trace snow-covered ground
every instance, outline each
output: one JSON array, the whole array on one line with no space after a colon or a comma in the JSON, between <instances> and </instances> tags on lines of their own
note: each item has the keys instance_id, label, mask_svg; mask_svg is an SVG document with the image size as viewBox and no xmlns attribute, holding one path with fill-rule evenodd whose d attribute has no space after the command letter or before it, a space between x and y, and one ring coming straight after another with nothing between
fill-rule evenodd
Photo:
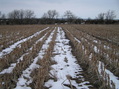
<instances>
[{"instance_id":1,"label":"snow-covered ground","mask_svg":"<svg viewBox=\"0 0 119 89\"><path fill-rule=\"evenodd\" d=\"M30 75L34 69L38 68L41 66L37 64L37 62L38 60L43 58L43 56L45 53L45 52L49 46L49 44L51 41L55 30L54 29L48 38L43 45L40 51L39 52L37 57L35 58L34 58L33 62L27 69L22 72L22 74L18 80L17 85L15 89L32 89L26 85L29 85L32 81L32 79ZM42 38L41 37L41 39L42 39Z\"/></svg>"},{"instance_id":2,"label":"snow-covered ground","mask_svg":"<svg viewBox=\"0 0 119 89\"><path fill-rule=\"evenodd\" d=\"M47 87L50 89L71 89L70 86L75 87L77 89L88 89L90 88L88 87L92 85L86 85L90 83L89 82L85 80L82 74L83 71L79 64L77 62L76 58L72 55L71 50L72 50L70 45L69 44L69 40L65 38L65 34L63 30L59 27L58 26L58 31L56 41L56 43L54 47L54 53L53 51L54 56L51 58L57 63L51 66L50 76L53 78L55 78L55 80L51 79L46 82L45 85ZM80 81L80 83L77 83L76 80Z\"/></svg>"},{"instance_id":3,"label":"snow-covered ground","mask_svg":"<svg viewBox=\"0 0 119 89\"><path fill-rule=\"evenodd\" d=\"M23 57L28 54L29 51L28 52L24 54L18 59L17 58L17 62L15 63L10 64L10 67L7 68L1 71L0 74L11 73L18 63L23 60ZM46 36L47 32L45 35L36 41L34 45L30 48L28 50L32 50L33 46L37 44L38 42L42 41L42 39Z\"/></svg>"},{"instance_id":4,"label":"snow-covered ground","mask_svg":"<svg viewBox=\"0 0 119 89\"><path fill-rule=\"evenodd\" d=\"M104 71L105 78L104 76L105 79L106 75L109 75L106 77L109 77L110 85L111 87L112 85L112 81L115 85L115 88L118 89L119 89L119 78L117 77L110 71L103 66L105 66L103 62L99 61L98 70L101 76L102 76L101 70L102 71Z\"/></svg>"},{"instance_id":5,"label":"snow-covered ground","mask_svg":"<svg viewBox=\"0 0 119 89\"><path fill-rule=\"evenodd\" d=\"M0 52L0 58L4 57L3 56L8 54L16 48L19 44L24 42L38 35L43 31L48 29L50 27L48 27L44 29L38 32L37 32L30 36L19 41L18 41L7 48L6 48Z\"/></svg>"},{"instance_id":6,"label":"snow-covered ground","mask_svg":"<svg viewBox=\"0 0 119 89\"><path fill-rule=\"evenodd\" d=\"M66 39L65 34L61 27L56 28L55 26L55 28L51 33L50 35L44 43L41 49L38 53L38 54L39 55L34 58L32 63L23 71L22 70L22 74L18 79L17 84L15 89L32 89L29 85L31 82L32 84L32 78L30 75L34 69L39 68L40 68L40 65L37 64L37 61L43 58L44 54L45 54L50 42L51 42L53 35L56 29L58 29L57 32L57 36L55 41L56 43L54 47L54 48L51 59L57 63L52 65L51 64L51 69L49 73L49 74L51 78L47 81L45 82L44 86L48 88L49 89L71 89L72 86L73 88L74 89L90 89L89 87L93 86L91 85L90 85L89 81L86 81L83 75L83 70L79 64L78 64L77 60L74 55L73 57L72 50L72 49L68 42L71 40ZM119 89L119 77L116 77L112 72L105 68L105 64L103 62L99 61L98 60L99 64L97 64L98 69L97 70L99 71L99 75L105 78L103 75L107 76L110 82L110 86L112 83L112 81L115 85L115 89ZM23 42L24 42L38 35L43 31L48 29L49 27L46 28L38 32L33 34L33 35L23 39L15 43L8 48L4 49L1 53L0 51L0 58L8 54L12 51ZM18 63L24 59L22 58L30 52L28 51L26 52L28 53L24 53L19 59L18 58L16 63L12 63L8 68L0 72L0 74L11 73ZM27 50L31 50L32 50L33 46L37 44L38 42L42 41L43 38L46 37L47 32L44 36L37 40L32 47ZM76 41L80 44L82 44L82 40L88 41L86 39L82 37L81 40L77 39L76 37L72 35ZM95 53L99 53L101 51L98 47L94 45L93 48L93 49ZM93 54L94 53L90 53L89 58L90 62L92 60ZM104 48L109 49L109 47L108 46L104 46ZM82 45L82 49L85 49L85 47L86 46ZM99 41L95 40L92 42L96 43ZM103 74L102 76L102 72L103 70ZM67 31L70 33L68 30ZM107 58L108 60L108 57Z\"/></svg>"},{"instance_id":7,"label":"snow-covered ground","mask_svg":"<svg viewBox=\"0 0 119 89\"><path fill-rule=\"evenodd\" d=\"M107 74L108 76L106 77L108 77L110 82L110 86L112 86L112 81L115 85L115 88L118 89L119 89L119 77L115 76L111 71L105 68L105 64L103 62L99 61L98 68L98 69L100 76L103 76L101 72L102 70L104 73L105 77L103 78L105 78ZM96 47L98 46L94 46L94 51L97 53L99 53L100 50ZM93 59L92 58L92 52L89 56L89 60ZM74 38L77 42L81 43L79 39L78 41L78 39L74 37ZM97 42L95 39L94 42ZM83 45L82 49L84 47ZM107 48L109 48L108 45ZM107 54L107 56L108 56L108 55Z\"/></svg>"}]
</instances>

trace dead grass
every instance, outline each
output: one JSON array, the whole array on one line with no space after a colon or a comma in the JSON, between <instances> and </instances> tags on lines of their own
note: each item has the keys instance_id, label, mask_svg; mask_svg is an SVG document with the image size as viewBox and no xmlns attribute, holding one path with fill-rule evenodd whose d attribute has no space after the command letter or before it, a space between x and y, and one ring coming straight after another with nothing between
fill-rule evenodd
<instances>
[{"instance_id":1,"label":"dead grass","mask_svg":"<svg viewBox=\"0 0 119 89\"><path fill-rule=\"evenodd\" d=\"M90 52L98 54L95 56L100 56L99 60L105 63L107 69L111 70L116 76L119 76L119 72L117 71L119 67L118 65L119 57L118 52L119 54L119 47L117 45L113 44L112 44L109 42L102 40L96 38L91 35L87 34L86 32L82 32L82 29L80 32L80 26L78 30L73 27L67 27L69 31L70 30L71 33L82 42L83 46L85 46L85 48L87 48ZM94 48L95 46L97 49L97 50ZM94 51L96 50L97 52Z\"/></svg>"},{"instance_id":2,"label":"dead grass","mask_svg":"<svg viewBox=\"0 0 119 89\"><path fill-rule=\"evenodd\" d=\"M0 71L1 71L5 68L10 67L8 66L12 63L15 63L20 56L27 52L30 47L32 47L33 43L34 45L36 41L43 36L44 36L44 35L47 31L48 30L42 32L36 37L34 37L20 44L21 45L19 48L19 46L15 48L12 52L4 56L2 57L4 58L0 58ZM33 47L32 53L33 55L34 51L33 53L34 49L36 52L37 50L38 52L37 47L41 45L38 44L37 45ZM5 64L7 65L2 65Z\"/></svg>"},{"instance_id":3,"label":"dead grass","mask_svg":"<svg viewBox=\"0 0 119 89\"><path fill-rule=\"evenodd\" d=\"M112 40L110 41L114 42L118 43L119 41L119 32L118 28L119 30L119 25L74 25L74 27L76 27L78 29L91 35L94 35L96 37L101 37L102 38Z\"/></svg>"},{"instance_id":4,"label":"dead grass","mask_svg":"<svg viewBox=\"0 0 119 89\"><path fill-rule=\"evenodd\" d=\"M91 39L92 37L90 38L90 36L88 34L84 33L74 29L75 28L69 27L63 27L65 32L66 32L66 37L67 35L68 39L70 39L73 50L74 55L77 57L79 63L83 69L85 73L85 77L96 87L94 88L105 89L111 89L109 81L109 77L105 77L109 75L106 75L102 78L101 78L99 73L98 72L98 67L99 63L98 65L99 62L98 62L100 59L100 55L94 51L94 46L95 46L91 40L88 40ZM73 38L75 37L80 40L81 43L80 43ZM92 52L92 56L90 60L89 57L91 54ZM102 70L102 73L106 72ZM106 58L105 61L107 61ZM85 36L87 35L89 36ZM85 37L89 37L87 38ZM69 30L66 30L67 29ZM105 79L107 80L104 80Z\"/></svg>"},{"instance_id":5,"label":"dead grass","mask_svg":"<svg viewBox=\"0 0 119 89\"><path fill-rule=\"evenodd\" d=\"M105 74L105 69L108 69L116 75L119 76L119 49L118 45L119 39L119 34L118 30L119 26L115 25L69 25L62 25L63 29L66 33L66 37L70 40L70 45L72 46L72 50L73 54L77 57L78 62L83 69L84 73L82 73L86 79L86 80L90 81L91 85L95 86L90 88L90 89L115 89L115 86L113 82L111 83L112 87L112 88L110 86L109 75ZM18 61L16 60L24 54L27 53L29 54L24 55L23 60L22 60L18 63L17 64L12 73L8 74L1 74L0 77L0 89L13 89L16 85L18 79L22 73L22 71L26 69L32 63L34 58L37 56L39 51L47 38L50 35L51 31L55 28L52 26L50 26L51 30L44 31L39 35L25 42L21 43L21 46L15 48L12 52L0 59L0 72L4 69L9 67L11 63L14 63ZM55 74L54 75L49 72L52 68L51 65L58 63L52 60L51 61L51 57L55 55L60 55L58 54L54 54L53 52L54 46L56 42L55 41L57 34L57 29L54 33L52 40L49 44L49 45L48 49L44 52L46 52L42 59L39 59L37 63L38 64L40 65L40 68L34 69L31 74L32 79L33 77L33 82L29 85L34 89L49 89L45 87L44 88L44 83L50 79L52 79L57 82L57 78ZM0 26L0 31L4 36L0 37L1 41L0 42L1 45L7 44L3 47L3 46L0 47L0 51L17 41L24 38L29 36L38 31L47 26ZM70 84L69 85L65 84L64 85L72 89L76 88L71 84L71 80L74 80L70 77L72 76L67 75L67 79L68 79ZM104 69L102 64L101 66L101 75L98 70L99 61L101 61L105 64ZM40 38L46 34L47 32L47 34L43 39L42 41L35 44L36 41ZM68 62L67 58L63 59L66 63ZM75 79L77 83L79 82L80 83L79 79ZM34 47L30 50L27 50L32 47ZM98 49L94 50L95 46ZM2 29L6 29L3 32ZM15 37L13 39L12 35L13 36ZM8 36L9 34L9 38L8 40ZM80 42L76 41L79 40Z\"/></svg>"},{"instance_id":6,"label":"dead grass","mask_svg":"<svg viewBox=\"0 0 119 89\"><path fill-rule=\"evenodd\" d=\"M1 51L6 48L13 44L14 43L22 39L27 37L40 30L46 27L47 26L44 26L40 25L42 26L36 25L14 25L12 26L8 25L4 25L2 26L1 24L0 29L0 51Z\"/></svg>"},{"instance_id":7,"label":"dead grass","mask_svg":"<svg viewBox=\"0 0 119 89\"><path fill-rule=\"evenodd\" d=\"M1 86L5 88L3 89L7 89L9 87L11 89L15 87L18 79L21 75L23 70L25 70L27 67L28 69L28 67L33 61L33 60L37 55L39 51L44 43L44 42L47 38L49 35L51 31L49 31L47 35L46 35L42 41L40 41L36 44L34 44L32 50L30 50L29 49L28 54L26 54L23 58L23 60L22 60L18 63L17 64L13 70L13 72L9 74L6 74L0 75L0 79L4 80L0 83L4 82L3 86ZM43 36L45 34L40 34L42 35L37 37L39 37ZM38 39L40 38L36 38Z\"/></svg>"},{"instance_id":8,"label":"dead grass","mask_svg":"<svg viewBox=\"0 0 119 89\"><path fill-rule=\"evenodd\" d=\"M33 83L31 84L32 88L37 89L45 89L44 84L44 83L50 79L50 75L49 77L50 73L49 75L50 67L52 64L51 58L54 46L56 37L56 31L55 31L51 42L50 43L48 49L47 49L45 54L42 59L40 59L37 63L41 66L38 70L38 73L34 75L33 79Z\"/></svg>"}]
</instances>

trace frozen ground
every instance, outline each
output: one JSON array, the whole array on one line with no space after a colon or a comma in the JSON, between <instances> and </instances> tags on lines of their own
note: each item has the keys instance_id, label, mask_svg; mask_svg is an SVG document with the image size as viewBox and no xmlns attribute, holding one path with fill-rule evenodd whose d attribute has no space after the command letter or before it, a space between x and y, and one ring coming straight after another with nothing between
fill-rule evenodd
<instances>
[{"instance_id":1,"label":"frozen ground","mask_svg":"<svg viewBox=\"0 0 119 89\"><path fill-rule=\"evenodd\" d=\"M7 68L1 71L0 74L11 73L12 73L13 70L20 61L22 61L24 56L28 54L29 50L32 50L33 46L37 44L38 42L42 41L42 39L46 36L47 32L45 35L35 42L35 43L32 47L28 49L28 52L24 54L18 59L17 58L17 62L15 63L10 64L10 67Z\"/></svg>"},{"instance_id":2,"label":"frozen ground","mask_svg":"<svg viewBox=\"0 0 119 89\"><path fill-rule=\"evenodd\" d=\"M53 56L50 58L57 63L51 65L51 69L49 73L50 77L51 77L49 80L45 82L44 86L48 88L49 89L71 89L73 86L73 89L89 89L91 86L89 82L90 81L86 81L83 75L83 71L79 64L77 63L77 59L73 55L71 51L72 51L72 49L68 42L71 40L66 39L64 31L63 32L62 28L58 27L57 34L57 37L55 41L56 43L54 47L53 54L52 52ZM42 59L46 51L49 46L50 41L51 42L54 32L57 28L55 28L55 30L51 32L51 33L47 40L46 40L38 54L38 56L36 56L31 64L23 71L22 70L22 75L18 78L17 85L15 89L32 89L29 85L31 82L32 84L32 78L30 75L34 69L39 68L40 68L40 65L37 64L37 61L40 59ZM119 89L119 78L115 76L112 72L105 68L105 66L103 62L99 61L98 68L98 70L101 77L102 75L101 71L104 71L104 74L105 76L108 75L110 83L111 86L112 81L115 85L116 89ZM49 28L47 28L40 31L31 36L17 42L12 45L8 48L4 49L1 53L0 51L0 57L5 56L3 55L9 54L12 50L13 52L14 48L20 45L20 43L27 41L27 40L32 38L32 37L36 36L42 32L43 30L47 30ZM21 56L18 60L17 58L17 63L12 63L9 68L5 69L4 70L0 72L0 74L11 73L14 68L17 64L18 63L23 60L23 56L29 54L27 53L26 53L22 55ZM99 53L100 50L96 47L98 46L94 46L93 50L95 51L93 52ZM76 41L80 44L82 44L81 41L72 35ZM34 45L36 44L44 38L46 34L43 37L36 41L36 42ZM92 52L89 56L90 62L91 60L93 55ZM84 45L82 45L82 48L85 49ZM97 40L94 40L95 43L97 43ZM29 50L33 49L32 48L28 49ZM81 39L85 40L84 38Z\"/></svg>"},{"instance_id":3,"label":"frozen ground","mask_svg":"<svg viewBox=\"0 0 119 89\"><path fill-rule=\"evenodd\" d=\"M43 31L48 29L50 27L48 27L44 29L38 32L37 32L30 36L19 41L18 41L7 48L6 48L0 52L0 58L4 57L3 56L8 54L16 48L19 44L24 42L38 35Z\"/></svg>"},{"instance_id":4,"label":"frozen ground","mask_svg":"<svg viewBox=\"0 0 119 89\"><path fill-rule=\"evenodd\" d=\"M49 88L50 89L71 89L71 87L78 89L89 89L88 87L92 85L88 85L89 83L87 80L86 82L82 74L83 71L79 64L77 62L76 58L72 55L71 50L72 50L70 45L69 44L69 40L65 38L65 34L63 30L59 27L58 30L56 41L56 45L54 47L54 53L53 51L54 56L51 58L57 63L51 66L52 71L51 69L50 73L50 76L55 79L52 79L48 80L45 84L45 86ZM76 80L80 81L80 83L77 83Z\"/></svg>"},{"instance_id":5,"label":"frozen ground","mask_svg":"<svg viewBox=\"0 0 119 89\"><path fill-rule=\"evenodd\" d=\"M32 64L25 70L22 72L22 74L18 80L17 85L15 89L31 89L31 88L27 86L31 83L32 83L32 79L30 75L31 74L33 70L40 67L41 66L37 64L37 62L38 60L43 58L43 56L45 53L45 52L49 46L50 41L51 42L54 32L54 30L45 42L42 47L38 54L38 56L34 59ZM42 38L41 37L41 39L42 39Z\"/></svg>"},{"instance_id":6,"label":"frozen ground","mask_svg":"<svg viewBox=\"0 0 119 89\"><path fill-rule=\"evenodd\" d=\"M110 71L103 66L105 66L103 62L99 61L98 70L101 76L102 76L102 75L101 71L105 71L104 72L105 77L103 78L108 77L109 77L110 85L111 87L112 85L112 81L115 85L115 88L118 89L119 89L119 78L117 77ZM108 76L107 77L107 75L108 75Z\"/></svg>"},{"instance_id":7,"label":"frozen ground","mask_svg":"<svg viewBox=\"0 0 119 89\"><path fill-rule=\"evenodd\" d=\"M97 62L99 62L97 66L98 66L98 69L100 76L103 76L101 72L102 70L105 76L104 79L107 78L105 77L109 78L110 86L112 86L112 81L115 85L115 88L118 89L119 89L119 77L115 76L111 71L105 68L105 64L103 62L99 61ZM99 53L100 50L95 46L94 47L94 51L97 53ZM74 37L75 40L79 43L81 43L79 39L78 41L78 39ZM92 58L92 52L89 56L90 61ZM107 46L103 46L108 49L110 48ZM98 41L94 40L95 43ZM84 49L84 45L82 48ZM108 53L107 56L108 57ZM107 58L107 59L108 59L109 58Z\"/></svg>"}]
</instances>

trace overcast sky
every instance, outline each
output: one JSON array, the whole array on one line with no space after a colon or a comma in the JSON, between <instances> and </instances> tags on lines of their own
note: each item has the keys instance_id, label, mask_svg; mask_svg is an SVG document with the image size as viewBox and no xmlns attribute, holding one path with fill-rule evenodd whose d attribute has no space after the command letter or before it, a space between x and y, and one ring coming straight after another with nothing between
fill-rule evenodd
<instances>
[{"instance_id":1,"label":"overcast sky","mask_svg":"<svg viewBox=\"0 0 119 89\"><path fill-rule=\"evenodd\" d=\"M103 12L107 12L109 10L114 10L117 17L115 18L119 19L119 0L0 0L0 10L1 12L6 14L16 9L29 9L34 11L36 15L36 17L40 17L44 14L43 13L48 11L49 10L54 10L54 9L58 11L60 14L60 16L62 16L66 10L70 10L72 12L77 16L82 18L86 18L90 17L91 18L95 18L99 13Z\"/></svg>"}]
</instances>

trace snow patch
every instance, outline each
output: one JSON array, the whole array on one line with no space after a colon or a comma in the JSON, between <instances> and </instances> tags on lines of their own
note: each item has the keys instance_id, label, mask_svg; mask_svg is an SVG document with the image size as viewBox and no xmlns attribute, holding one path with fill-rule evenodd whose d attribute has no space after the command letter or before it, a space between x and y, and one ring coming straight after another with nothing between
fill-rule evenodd
<instances>
[{"instance_id":1,"label":"snow patch","mask_svg":"<svg viewBox=\"0 0 119 89\"><path fill-rule=\"evenodd\" d=\"M23 54L18 60L17 58L17 63L13 63L10 65L11 66L1 71L0 74L11 73L17 64L21 61L22 61L24 56L28 54L29 53L27 53ZM38 40L36 41L34 45L38 43L39 41L43 41L41 40L46 36L47 32L45 35ZM27 50L32 50L33 46L29 49ZM21 47L20 44L19 47Z\"/></svg>"},{"instance_id":2,"label":"snow patch","mask_svg":"<svg viewBox=\"0 0 119 89\"><path fill-rule=\"evenodd\" d=\"M1 53L0 51L0 58L4 57L3 56L8 54L12 51L20 44L34 37L35 36L39 35L40 33L48 29L49 27L46 28L40 31L33 34L33 35L23 39L15 43L7 48L3 50L2 51Z\"/></svg>"},{"instance_id":3,"label":"snow patch","mask_svg":"<svg viewBox=\"0 0 119 89\"><path fill-rule=\"evenodd\" d=\"M41 66L37 64L36 64L38 60L43 58L43 56L45 53L45 52L49 46L50 41L51 42L54 32L54 29L48 38L43 45L41 49L38 54L38 56L34 59L32 64L25 70L23 71L21 76L18 80L17 85L15 89L32 89L26 85L30 85L28 84L32 83L32 79L30 75L34 69L38 68ZM26 80L27 77L28 80ZM41 39L43 39L42 37ZM24 79L24 77L25 77L25 78Z\"/></svg>"},{"instance_id":4,"label":"snow patch","mask_svg":"<svg viewBox=\"0 0 119 89\"><path fill-rule=\"evenodd\" d=\"M99 60L98 70L101 76L102 76L101 73L102 69L104 72L106 76L106 74L109 75L110 83L111 86L111 82L112 80L115 85L116 89L119 89L119 78L117 77L110 71L104 67L104 63L100 61Z\"/></svg>"},{"instance_id":5,"label":"snow patch","mask_svg":"<svg viewBox=\"0 0 119 89\"><path fill-rule=\"evenodd\" d=\"M77 42L81 43L80 39L79 41L75 36L74 38Z\"/></svg>"},{"instance_id":6,"label":"snow patch","mask_svg":"<svg viewBox=\"0 0 119 89\"><path fill-rule=\"evenodd\" d=\"M55 81L51 79L46 82L45 85L47 87L50 89L71 89L65 85L69 85L70 87L70 82L68 81L71 81L71 85L75 87L76 89L80 89L84 88L89 89L88 87L90 86L85 84L90 82L86 81L83 80L85 80L83 76L80 74L82 74L81 72L83 71L79 64L77 64L76 58L72 55L71 51L72 50L70 45L69 47L69 40L65 38L65 34L63 30L59 27L58 28L57 36L56 40L56 44L55 45L53 54L57 54L56 55L52 57L52 61L53 60L56 62L58 62L50 67L53 69L50 71L50 76L54 78L55 76L56 80L57 81ZM80 77L81 80L78 81L81 81L82 82L78 84L75 80L68 79L67 75L68 76L70 76L72 78L76 78L78 79Z\"/></svg>"}]
</instances>

